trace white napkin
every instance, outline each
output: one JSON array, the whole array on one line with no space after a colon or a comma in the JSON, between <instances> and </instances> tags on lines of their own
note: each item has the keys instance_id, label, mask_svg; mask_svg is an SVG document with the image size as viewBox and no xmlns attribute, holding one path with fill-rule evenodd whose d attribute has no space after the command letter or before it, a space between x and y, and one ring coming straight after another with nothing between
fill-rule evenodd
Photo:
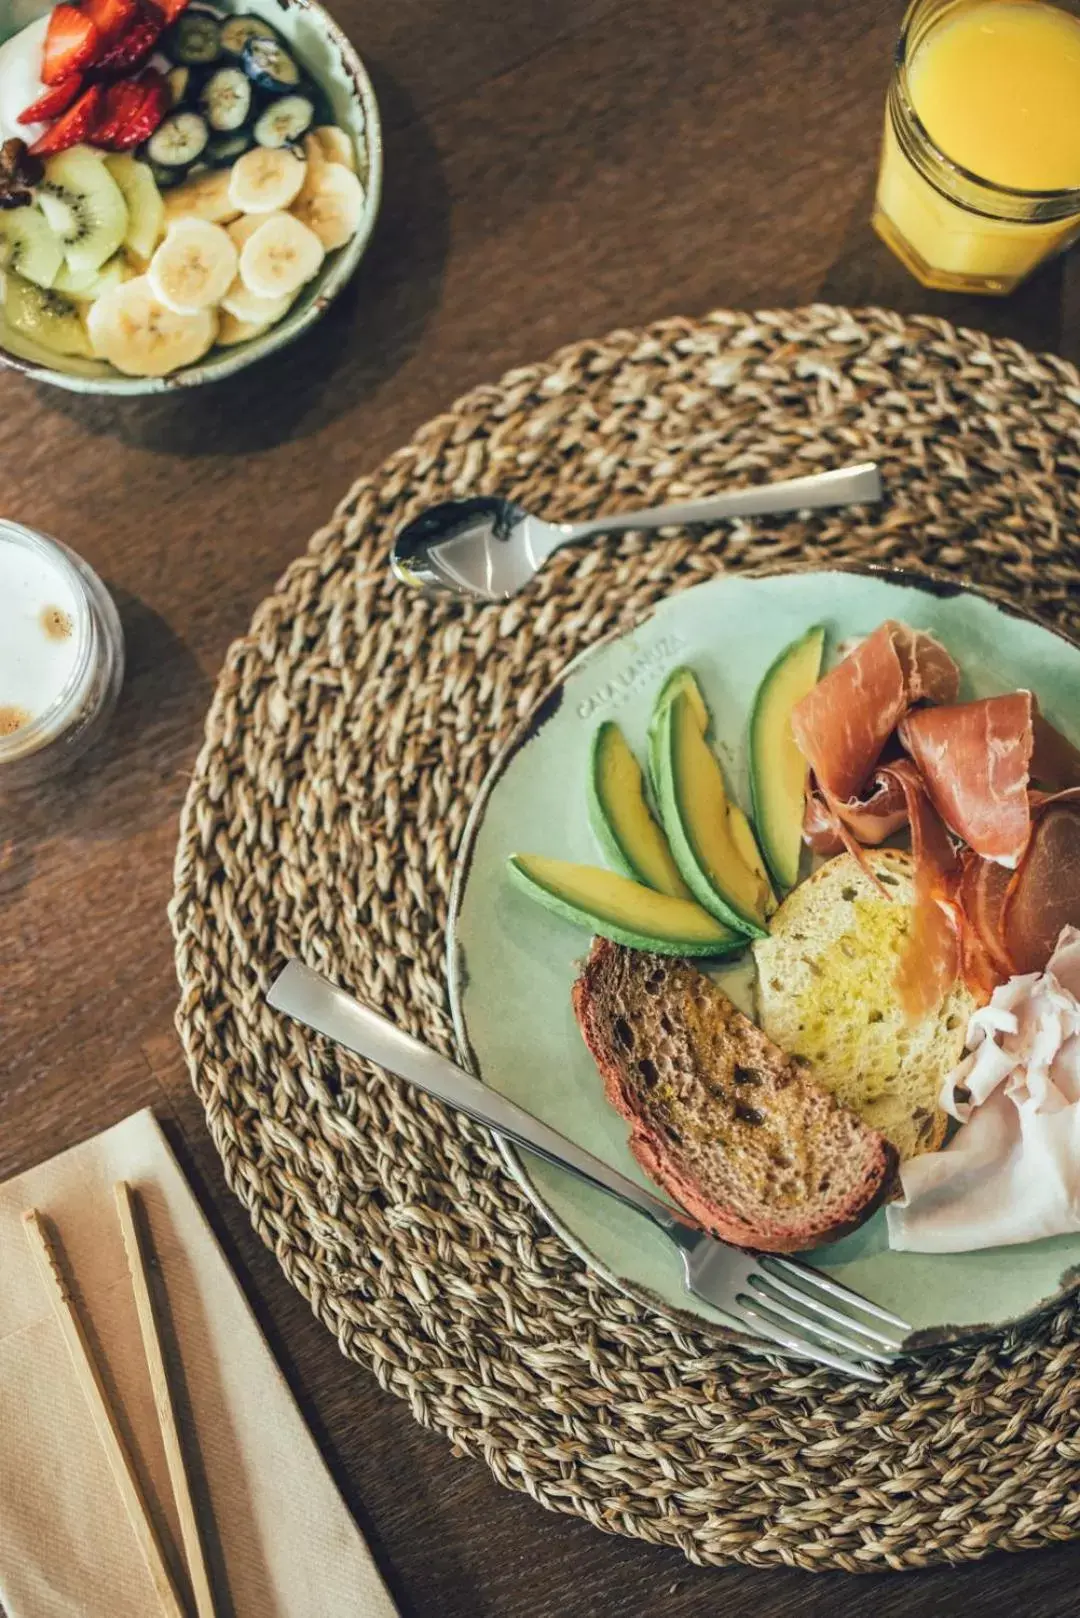
<instances>
[{"instance_id":1,"label":"white napkin","mask_svg":"<svg viewBox=\"0 0 1080 1618\"><path fill-rule=\"evenodd\" d=\"M968 1054L946 1079L940 1104L963 1124L944 1151L913 1158L901 1166L902 1200L887 1207L889 1242L894 1251L955 1252L1017 1244L1080 1231L1080 930L1066 927L1044 972L1015 977L995 991L990 1004L972 1015L967 1034Z\"/></svg>"},{"instance_id":2,"label":"white napkin","mask_svg":"<svg viewBox=\"0 0 1080 1618\"><path fill-rule=\"evenodd\" d=\"M177 1562L178 1527L113 1197L113 1182L126 1178L139 1192L160 1267L197 1444L198 1465L192 1476L220 1612L232 1618L395 1618L395 1608L263 1339L249 1306L150 1112L145 1111L0 1187L0 1607L8 1618L152 1618L161 1611L21 1224L22 1210L35 1205L53 1226L167 1552Z\"/></svg>"}]
</instances>

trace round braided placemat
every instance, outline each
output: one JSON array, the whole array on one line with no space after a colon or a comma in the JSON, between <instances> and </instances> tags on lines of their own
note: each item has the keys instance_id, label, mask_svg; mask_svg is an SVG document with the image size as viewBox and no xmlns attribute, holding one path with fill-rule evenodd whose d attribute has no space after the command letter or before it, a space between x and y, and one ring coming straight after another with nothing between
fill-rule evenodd
<instances>
[{"instance_id":1,"label":"round braided placemat","mask_svg":"<svg viewBox=\"0 0 1080 1618\"><path fill-rule=\"evenodd\" d=\"M1073 632L1080 628L1074 531L1080 503L1080 378L1066 363L933 320L820 307L750 316L723 312L583 342L467 395L353 489L226 657L182 820L172 912L181 994L177 1023L228 1181L284 1270L348 1353L465 1454L484 1458L501 1482L607 1530L679 1547L693 1561L899 1569L1067 1539L1080 1531L1080 1332L1072 1303L1027 1329L907 1364L876 1390L767 1360L653 1316L591 1275L526 1202L485 1132L267 1011L262 997L283 956L298 954L431 1043L451 1051L443 936L453 863L471 803L498 749L570 657L608 632L632 624L661 596L731 568L829 558L934 566L1002 589ZM502 607L430 602L393 583L386 564L391 534L432 501L495 490L561 519L703 495L729 483L787 476L868 457L881 462L890 492L881 509L724 526L708 536L625 537L559 553L527 594Z\"/></svg>"}]
</instances>

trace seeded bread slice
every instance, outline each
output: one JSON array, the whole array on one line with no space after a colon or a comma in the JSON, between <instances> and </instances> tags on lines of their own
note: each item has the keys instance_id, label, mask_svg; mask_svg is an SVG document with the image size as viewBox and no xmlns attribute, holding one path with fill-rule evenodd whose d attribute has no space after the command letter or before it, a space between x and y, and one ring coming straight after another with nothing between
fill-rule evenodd
<instances>
[{"instance_id":1,"label":"seeded bread slice","mask_svg":"<svg viewBox=\"0 0 1080 1618\"><path fill-rule=\"evenodd\" d=\"M938 1006L916 1023L908 1021L898 999L894 979L910 925L915 873L910 853L882 848L865 854L890 895L887 899L850 854L837 855L792 892L770 921L770 937L755 942L758 1017L765 1032L785 1049L806 1059L816 1079L891 1141L903 1159L940 1147L949 1120L937 1105L943 1078L962 1055L967 1024L976 1002L959 980Z\"/></svg>"},{"instance_id":2,"label":"seeded bread slice","mask_svg":"<svg viewBox=\"0 0 1080 1618\"><path fill-rule=\"evenodd\" d=\"M630 950L598 939L572 991L575 1016L602 1077L607 1099L630 1124L630 1147L643 1169L705 1227L732 1244L767 1251L794 1252L835 1240L860 1224L884 1200L897 1162L889 1143L811 1079L803 1065L785 1055L705 976L685 961Z\"/></svg>"}]
</instances>

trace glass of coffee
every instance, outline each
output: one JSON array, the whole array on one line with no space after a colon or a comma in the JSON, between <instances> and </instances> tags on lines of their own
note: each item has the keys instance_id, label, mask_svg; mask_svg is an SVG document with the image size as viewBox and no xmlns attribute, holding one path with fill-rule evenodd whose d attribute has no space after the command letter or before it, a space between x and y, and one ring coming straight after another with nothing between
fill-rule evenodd
<instances>
[{"instance_id":1,"label":"glass of coffee","mask_svg":"<svg viewBox=\"0 0 1080 1618\"><path fill-rule=\"evenodd\" d=\"M115 705L123 678L124 652L121 627L114 603L94 571L59 541L0 518L0 791L52 777L86 751L103 730Z\"/></svg>"}]
</instances>

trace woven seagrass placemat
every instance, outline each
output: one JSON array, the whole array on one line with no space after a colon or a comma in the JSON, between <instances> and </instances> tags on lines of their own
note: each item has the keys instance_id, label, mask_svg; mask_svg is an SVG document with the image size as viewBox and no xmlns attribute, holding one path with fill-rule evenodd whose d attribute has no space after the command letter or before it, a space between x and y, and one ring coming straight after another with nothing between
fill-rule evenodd
<instances>
[{"instance_id":1,"label":"woven seagrass placemat","mask_svg":"<svg viewBox=\"0 0 1080 1618\"><path fill-rule=\"evenodd\" d=\"M498 749L570 657L615 628L628 627L662 596L730 568L829 558L931 566L999 588L1075 633L1080 626L1076 532L1080 501L1080 378L1066 363L930 319L816 306L805 310L676 320L579 344L470 393L354 488L226 657L183 817L172 911L181 994L177 1022L227 1179L290 1279L349 1354L464 1453L484 1459L501 1482L606 1530L680 1547L690 1559L859 1569L904 1568L1041 1545L1080 1534L1080 1310L1070 1304L1031 1327L906 1365L877 1390L761 1358L651 1315L592 1276L527 1203L483 1131L268 1012L262 997L283 956L297 954L444 1051L453 1049L443 961L451 869L471 804ZM437 500L496 490L561 519L703 495L737 482L786 477L867 457L882 463L889 497L873 512L764 520L663 539L627 536L560 553L526 594L503 607L432 603L391 582L386 553L397 526Z\"/></svg>"}]
</instances>

